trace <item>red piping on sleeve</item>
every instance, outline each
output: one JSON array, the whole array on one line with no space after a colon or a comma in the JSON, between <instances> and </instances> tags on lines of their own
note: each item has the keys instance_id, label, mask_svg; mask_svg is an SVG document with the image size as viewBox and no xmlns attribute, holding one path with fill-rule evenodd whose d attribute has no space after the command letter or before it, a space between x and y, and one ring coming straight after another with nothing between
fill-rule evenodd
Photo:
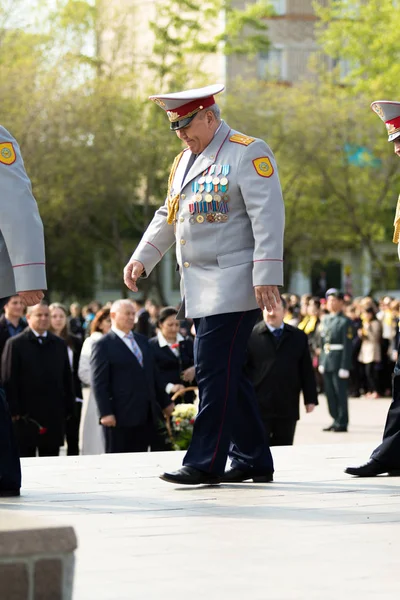
<instances>
[{"instance_id":1,"label":"red piping on sleeve","mask_svg":"<svg viewBox=\"0 0 400 600\"><path fill-rule=\"evenodd\" d=\"M256 259L258 260L254 260L253 262L283 262L283 259Z\"/></svg>"},{"instance_id":2,"label":"red piping on sleeve","mask_svg":"<svg viewBox=\"0 0 400 600\"><path fill-rule=\"evenodd\" d=\"M15 265L14 264L12 268L16 268L30 266L45 265L45 263L43 262L36 262L34 263L29 263L23 264Z\"/></svg>"},{"instance_id":3,"label":"red piping on sleeve","mask_svg":"<svg viewBox=\"0 0 400 600\"><path fill-rule=\"evenodd\" d=\"M162 253L160 251L156 246L151 243L147 241L145 242L148 244L158 251L161 257L162 257Z\"/></svg>"}]
</instances>

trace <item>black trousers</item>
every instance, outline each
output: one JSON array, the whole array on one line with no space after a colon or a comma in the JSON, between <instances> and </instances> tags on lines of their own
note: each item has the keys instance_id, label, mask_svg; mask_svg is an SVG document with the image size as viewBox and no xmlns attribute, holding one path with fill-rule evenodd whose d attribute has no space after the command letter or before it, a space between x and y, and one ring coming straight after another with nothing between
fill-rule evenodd
<instances>
[{"instance_id":1,"label":"black trousers","mask_svg":"<svg viewBox=\"0 0 400 600\"><path fill-rule=\"evenodd\" d=\"M376 368L376 362L371 363L363 364L365 374L365 378L368 392L374 392L378 391L379 384L378 383L378 372Z\"/></svg>"},{"instance_id":2,"label":"black trousers","mask_svg":"<svg viewBox=\"0 0 400 600\"><path fill-rule=\"evenodd\" d=\"M382 443L372 453L371 458L377 461L383 465L391 469L400 469L400 373L393 378L393 399L388 412Z\"/></svg>"},{"instance_id":3,"label":"black trousers","mask_svg":"<svg viewBox=\"0 0 400 600\"><path fill-rule=\"evenodd\" d=\"M74 411L72 415L66 422L66 430L67 452L67 456L75 455L79 455L79 431L81 415L82 407L82 403L75 401L74 407Z\"/></svg>"},{"instance_id":4,"label":"black trousers","mask_svg":"<svg viewBox=\"0 0 400 600\"><path fill-rule=\"evenodd\" d=\"M21 488L21 469L17 444L15 439L10 412L6 400L4 390L0 387L0 490L16 490Z\"/></svg>"},{"instance_id":5,"label":"black trousers","mask_svg":"<svg viewBox=\"0 0 400 600\"><path fill-rule=\"evenodd\" d=\"M270 418L261 416L267 435L267 440L270 446L278 446L293 445L294 438L297 420L282 418Z\"/></svg>"},{"instance_id":6,"label":"black trousers","mask_svg":"<svg viewBox=\"0 0 400 600\"><path fill-rule=\"evenodd\" d=\"M194 349L196 376L200 397L199 412L195 421L192 440L182 463L205 472L220 474L224 472L228 453L232 460L232 467L253 470L265 473L273 471L273 462L261 418L253 386L243 371L247 343L259 313L259 309L250 311L221 314L194 319L196 330Z\"/></svg>"},{"instance_id":7,"label":"black trousers","mask_svg":"<svg viewBox=\"0 0 400 600\"><path fill-rule=\"evenodd\" d=\"M154 427L152 423L148 423L141 426L133 427L124 427L120 426L114 427L104 427L105 439L105 445L106 453L118 453L141 452L147 452L150 446L154 436Z\"/></svg>"},{"instance_id":8,"label":"black trousers","mask_svg":"<svg viewBox=\"0 0 400 600\"><path fill-rule=\"evenodd\" d=\"M59 456L60 451L60 447L56 444L43 443L39 442L37 446L28 445L20 444L20 457L35 457L37 452L38 452L39 457L46 457Z\"/></svg>"}]
</instances>

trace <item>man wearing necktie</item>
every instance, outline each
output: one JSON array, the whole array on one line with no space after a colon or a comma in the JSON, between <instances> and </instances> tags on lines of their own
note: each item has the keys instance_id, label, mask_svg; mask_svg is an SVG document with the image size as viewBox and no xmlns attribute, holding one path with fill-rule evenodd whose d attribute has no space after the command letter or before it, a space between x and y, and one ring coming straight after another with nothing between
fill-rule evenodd
<instances>
[{"instance_id":1,"label":"man wearing necktie","mask_svg":"<svg viewBox=\"0 0 400 600\"><path fill-rule=\"evenodd\" d=\"M390 406L385 426L382 443L374 450L369 460L363 465L345 468L345 473L360 477L372 477L387 473L393 476L400 476L400 347L399 347L397 361L395 365L392 388L393 400ZM371 104L372 110L379 116L386 126L389 142L393 142L393 151L400 158L400 101L376 101ZM395 215L393 241L398 246L398 254L400 259L400 195L399 197Z\"/></svg>"},{"instance_id":2,"label":"man wearing necktie","mask_svg":"<svg viewBox=\"0 0 400 600\"><path fill-rule=\"evenodd\" d=\"M283 251L284 207L276 163L272 151L264 141L235 131L221 119L215 96L225 88L218 84L199 89L150 97L167 113L171 128L186 147L174 160L169 177L166 202L157 212L124 271L125 284L134 292L138 291L137 283L138 277L147 277L168 249L175 243L181 281L182 306L177 318L185 317L194 319L196 334L194 352L196 379L199 390L199 412L195 422L192 440L181 469L173 473L163 473L161 478L172 483L192 485L224 482L237 483L252 479L259 482L270 482L273 478L273 463L251 384L243 371L247 341L261 309L274 307L279 301L278 286L283 284ZM228 454L232 461L229 470L225 471Z\"/></svg>"},{"instance_id":3,"label":"man wearing necktie","mask_svg":"<svg viewBox=\"0 0 400 600\"><path fill-rule=\"evenodd\" d=\"M169 448L166 438L168 432L162 427L163 415L168 416L172 413L174 406L161 386L152 350L145 336L132 332L135 322L135 309L131 300L117 300L110 309L112 325L111 331L94 344L91 356L91 387L98 407L99 421L104 429L106 453L133 452L145 452L150 448L154 450L164 450Z\"/></svg>"},{"instance_id":4,"label":"man wearing necktie","mask_svg":"<svg viewBox=\"0 0 400 600\"><path fill-rule=\"evenodd\" d=\"M72 376L66 344L63 340L49 331L50 321L49 309L46 304L41 303L27 309L28 327L21 333L9 339L6 344L2 358L2 377L9 405L21 457L43 456L59 456L59 447L63 445L67 419L72 415L75 399L72 382Z\"/></svg>"},{"instance_id":5,"label":"man wearing necktie","mask_svg":"<svg viewBox=\"0 0 400 600\"><path fill-rule=\"evenodd\" d=\"M264 310L263 320L255 326L249 340L246 364L246 369L249 376L254 385L262 419L270 446L292 445L294 438L297 421L299 417L299 405L300 395L302 391L306 413L311 413L314 409L318 402L316 385L309 348L307 335L300 330L283 322L284 313L286 308L286 301L281 298L281 304L270 311Z\"/></svg>"}]
</instances>

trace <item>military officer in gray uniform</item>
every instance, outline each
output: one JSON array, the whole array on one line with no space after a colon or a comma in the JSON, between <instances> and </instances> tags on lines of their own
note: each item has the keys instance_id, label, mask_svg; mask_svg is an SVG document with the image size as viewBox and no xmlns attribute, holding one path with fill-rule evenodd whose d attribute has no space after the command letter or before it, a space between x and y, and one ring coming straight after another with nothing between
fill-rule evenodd
<instances>
[{"instance_id":1,"label":"military officer in gray uniform","mask_svg":"<svg viewBox=\"0 0 400 600\"><path fill-rule=\"evenodd\" d=\"M325 392L327 397L329 411L334 422L323 431L347 432L348 422L348 381L350 374L353 332L350 320L343 313L344 294L333 287L326 292L327 308L330 314L324 317L321 326L321 350L319 370L323 375Z\"/></svg>"},{"instance_id":2,"label":"military officer in gray uniform","mask_svg":"<svg viewBox=\"0 0 400 600\"><path fill-rule=\"evenodd\" d=\"M247 342L261 308L270 309L280 301L278 287L283 281L283 251L284 207L276 163L271 150L264 141L237 132L222 120L214 96L224 89L219 84L195 90L150 97L167 113L172 129L187 147L174 160L169 178L166 202L157 212L125 269L124 275L125 283L131 290L137 291L137 278L148 276L167 250L176 242L176 254L181 276L182 308L180 314L194 319L196 329L195 352L196 377L200 395L199 413L195 422L192 441L180 470L160 476L166 481L184 484L254 481L273 481L273 464L252 386L243 371ZM231 468L224 473L228 452L232 460Z\"/></svg>"},{"instance_id":3,"label":"military officer in gray uniform","mask_svg":"<svg viewBox=\"0 0 400 600\"><path fill-rule=\"evenodd\" d=\"M36 202L32 194L30 181L26 173L18 144L11 134L4 128L0 126L0 311L10 296L19 294L27 306L38 304L43 297L43 291L46 287L44 241L43 228ZM4 392L0 384L0 496L19 496L21 483L21 473L18 455L12 429L11 420Z\"/></svg>"},{"instance_id":4,"label":"military officer in gray uniform","mask_svg":"<svg viewBox=\"0 0 400 600\"><path fill-rule=\"evenodd\" d=\"M390 406L385 426L382 443L374 450L369 460L363 465L345 468L345 472L351 475L362 477L371 477L387 473L392 476L400 476L400 347L397 360L394 370L393 385L393 400ZM400 157L400 101L374 101L371 105L372 110L379 116L386 126L389 142L393 142L395 154ZM398 254L400 259L400 198L399 196L394 222L394 230L393 241L398 247Z\"/></svg>"}]
</instances>

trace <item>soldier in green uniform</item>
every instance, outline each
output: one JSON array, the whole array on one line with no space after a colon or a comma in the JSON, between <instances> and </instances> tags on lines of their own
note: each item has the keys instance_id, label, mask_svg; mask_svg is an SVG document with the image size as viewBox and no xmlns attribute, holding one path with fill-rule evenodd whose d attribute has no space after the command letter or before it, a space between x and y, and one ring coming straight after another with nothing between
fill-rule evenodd
<instances>
[{"instance_id":1,"label":"soldier in green uniform","mask_svg":"<svg viewBox=\"0 0 400 600\"><path fill-rule=\"evenodd\" d=\"M330 414L335 421L323 431L346 432L348 424L348 381L350 373L353 332L351 322L343 313L344 294L333 287L326 292L327 308L330 314L324 318L321 327L321 350L319 370L323 375L325 392L327 397Z\"/></svg>"}]
</instances>

